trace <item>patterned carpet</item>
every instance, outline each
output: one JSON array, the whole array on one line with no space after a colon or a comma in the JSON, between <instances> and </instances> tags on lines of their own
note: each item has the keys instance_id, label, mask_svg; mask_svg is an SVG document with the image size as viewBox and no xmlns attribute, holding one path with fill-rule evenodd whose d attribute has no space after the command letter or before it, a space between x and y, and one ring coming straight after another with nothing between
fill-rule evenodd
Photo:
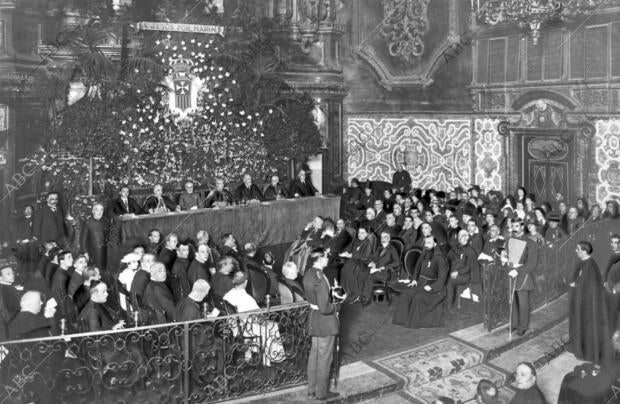
<instances>
[{"instance_id":1,"label":"patterned carpet","mask_svg":"<svg viewBox=\"0 0 620 404\"><path fill-rule=\"evenodd\" d=\"M423 346L380 359L374 362L379 367L404 380L403 392L416 403L430 403L439 396L446 396L464 402L474 398L477 384L480 379L484 378L494 381L498 386L503 384L507 374L492 365L483 363L485 355L483 351L465 342L452 337L446 337Z\"/></svg>"}]
</instances>

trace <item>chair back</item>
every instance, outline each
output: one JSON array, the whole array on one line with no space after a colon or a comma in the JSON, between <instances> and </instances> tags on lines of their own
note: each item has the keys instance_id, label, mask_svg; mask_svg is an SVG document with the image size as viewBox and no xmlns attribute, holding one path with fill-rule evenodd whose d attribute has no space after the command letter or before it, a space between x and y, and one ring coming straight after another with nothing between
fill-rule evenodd
<instances>
[{"instance_id":1,"label":"chair back","mask_svg":"<svg viewBox=\"0 0 620 404\"><path fill-rule=\"evenodd\" d=\"M278 290L280 295L281 303L282 304L287 304L294 303L295 299L294 295L290 288L285 284L281 282L278 282Z\"/></svg>"},{"instance_id":2,"label":"chair back","mask_svg":"<svg viewBox=\"0 0 620 404\"><path fill-rule=\"evenodd\" d=\"M395 248L398 254L399 259L402 263L403 258L404 248L404 242L399 238L394 237L396 238L391 238L390 242Z\"/></svg>"},{"instance_id":3,"label":"chair back","mask_svg":"<svg viewBox=\"0 0 620 404\"><path fill-rule=\"evenodd\" d=\"M259 305L264 305L265 297L270 291L270 281L269 277L266 273L259 269L255 268L251 266L247 266L247 271L249 278L250 293L254 298Z\"/></svg>"},{"instance_id":4,"label":"chair back","mask_svg":"<svg viewBox=\"0 0 620 404\"><path fill-rule=\"evenodd\" d=\"M377 246L377 238L375 234L371 232L370 231L367 237L370 241L371 245L371 251L374 251Z\"/></svg>"},{"instance_id":5,"label":"chair back","mask_svg":"<svg viewBox=\"0 0 620 404\"><path fill-rule=\"evenodd\" d=\"M411 278L413 276L413 272L416 264L422 252L422 250L418 247L413 247L405 252L403 261L405 270Z\"/></svg>"}]
</instances>

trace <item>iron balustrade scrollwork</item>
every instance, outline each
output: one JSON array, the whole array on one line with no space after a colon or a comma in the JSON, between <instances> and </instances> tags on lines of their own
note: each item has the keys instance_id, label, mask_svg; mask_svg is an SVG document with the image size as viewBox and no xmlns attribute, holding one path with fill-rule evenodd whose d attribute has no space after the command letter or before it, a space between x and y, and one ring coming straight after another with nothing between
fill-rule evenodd
<instances>
[{"instance_id":1,"label":"iron balustrade scrollwork","mask_svg":"<svg viewBox=\"0 0 620 404\"><path fill-rule=\"evenodd\" d=\"M212 319L112 331L87 333L20 341L8 341L0 344L0 404L7 404L27 402L48 403L125 403L148 402L173 403L214 402L266 392L305 383L307 361L310 345L307 323L310 306L303 302L273 308Z\"/></svg>"},{"instance_id":2,"label":"iron balustrade scrollwork","mask_svg":"<svg viewBox=\"0 0 620 404\"><path fill-rule=\"evenodd\" d=\"M593 222L587 222L569 237L552 244L544 244L538 247L538 261L537 268L532 274L536 288L531 294L530 299L532 310L547 304L559 297L568 290L568 285L574 269L577 263L576 248L579 241L588 241L593 245L594 251L593 255L599 265L605 265L610 252L609 241L610 233L616 232L620 225L620 220L605 219ZM497 261L482 265L482 269L484 288L484 326L489 331L507 323L509 319L509 306L508 274L509 269Z\"/></svg>"}]
</instances>

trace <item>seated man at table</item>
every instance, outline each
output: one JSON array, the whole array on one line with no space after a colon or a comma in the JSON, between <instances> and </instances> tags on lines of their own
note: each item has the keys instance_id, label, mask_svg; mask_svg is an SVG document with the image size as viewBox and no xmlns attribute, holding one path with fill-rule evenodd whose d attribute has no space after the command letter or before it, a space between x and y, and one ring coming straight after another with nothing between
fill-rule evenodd
<instances>
[{"instance_id":1,"label":"seated man at table","mask_svg":"<svg viewBox=\"0 0 620 404\"><path fill-rule=\"evenodd\" d=\"M284 199L288 198L288 193L284 187L280 184L278 175L274 175L271 177L270 184L265 188L264 195L264 200L269 201L275 200Z\"/></svg>"},{"instance_id":2,"label":"seated man at table","mask_svg":"<svg viewBox=\"0 0 620 404\"><path fill-rule=\"evenodd\" d=\"M210 191L206 198L204 202L204 206L208 208L215 207L225 207L233 203L233 198L231 192L224 188L225 184L223 178L217 178L215 184L215 189Z\"/></svg>"},{"instance_id":3,"label":"seated man at table","mask_svg":"<svg viewBox=\"0 0 620 404\"><path fill-rule=\"evenodd\" d=\"M263 200L263 196L259 188L252 181L251 175L246 173L243 177L243 183L236 189L235 194L235 200L238 202L259 202Z\"/></svg>"},{"instance_id":4,"label":"seated man at table","mask_svg":"<svg viewBox=\"0 0 620 404\"><path fill-rule=\"evenodd\" d=\"M139 205L134 199L129 196L130 190L128 186L121 186L120 193L119 197L111 201L110 205L110 209L113 216L116 216L128 214L141 214L142 210Z\"/></svg>"},{"instance_id":5,"label":"seated man at table","mask_svg":"<svg viewBox=\"0 0 620 404\"><path fill-rule=\"evenodd\" d=\"M144 203L143 210L148 213L163 213L173 211L180 211L180 207L174 203L171 199L164 195L163 194L163 188L161 184L154 185L153 195L147 197Z\"/></svg>"},{"instance_id":6,"label":"seated man at table","mask_svg":"<svg viewBox=\"0 0 620 404\"><path fill-rule=\"evenodd\" d=\"M306 171L300 169L298 176L291 184L289 191L289 195L296 198L303 197L314 196L320 194L318 190L314 186L311 181L307 176Z\"/></svg>"},{"instance_id":7,"label":"seated man at table","mask_svg":"<svg viewBox=\"0 0 620 404\"><path fill-rule=\"evenodd\" d=\"M185 191L180 195L179 200L179 206L181 210L192 210L197 209L203 207L204 203L203 199L198 193L194 192L194 183L188 180L184 183Z\"/></svg>"}]
</instances>

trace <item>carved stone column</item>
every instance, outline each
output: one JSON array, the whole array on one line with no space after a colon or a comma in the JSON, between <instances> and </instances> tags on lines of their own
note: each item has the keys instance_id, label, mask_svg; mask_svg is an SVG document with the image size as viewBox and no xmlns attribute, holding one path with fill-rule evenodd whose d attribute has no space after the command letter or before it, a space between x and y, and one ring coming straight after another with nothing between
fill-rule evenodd
<instances>
[{"instance_id":1,"label":"carved stone column","mask_svg":"<svg viewBox=\"0 0 620 404\"><path fill-rule=\"evenodd\" d=\"M284 43L290 44L292 39L294 46L283 46L281 50L285 68L280 75L296 90L309 93L314 97L323 119L321 125L317 125L323 140L323 192L331 192L343 183L344 179L343 173L344 167L342 123L343 117L343 100L347 93L345 88L340 58L340 43L349 15L350 5L340 0L270 0L267 9L268 16L278 21L279 31Z\"/></svg>"}]
</instances>

